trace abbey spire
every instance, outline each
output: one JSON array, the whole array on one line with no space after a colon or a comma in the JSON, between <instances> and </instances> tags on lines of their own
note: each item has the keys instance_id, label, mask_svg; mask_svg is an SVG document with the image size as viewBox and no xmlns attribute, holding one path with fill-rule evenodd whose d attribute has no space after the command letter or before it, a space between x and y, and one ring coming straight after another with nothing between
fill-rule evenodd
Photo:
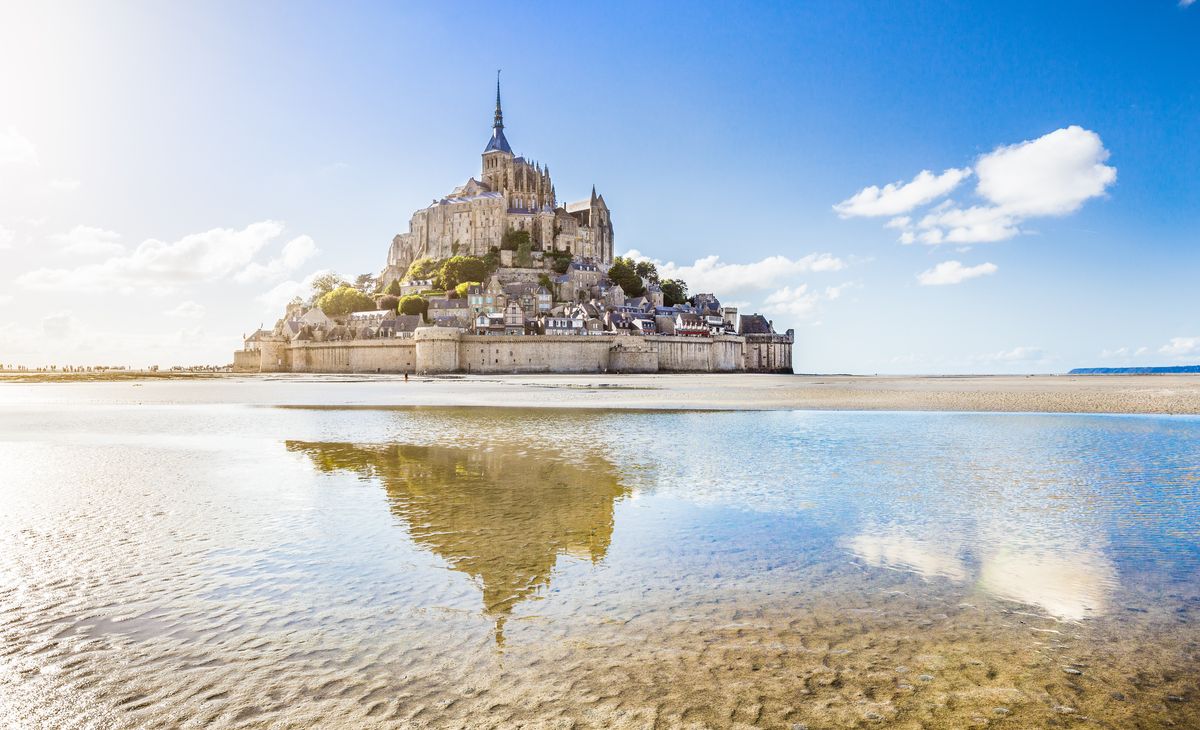
<instances>
[{"instance_id":1,"label":"abbey spire","mask_svg":"<svg viewBox=\"0 0 1200 730\"><path fill-rule=\"evenodd\" d=\"M484 152L500 151L512 154L512 150L503 132L504 127L500 91L500 70L497 71L496 102L492 136Z\"/></svg>"}]
</instances>

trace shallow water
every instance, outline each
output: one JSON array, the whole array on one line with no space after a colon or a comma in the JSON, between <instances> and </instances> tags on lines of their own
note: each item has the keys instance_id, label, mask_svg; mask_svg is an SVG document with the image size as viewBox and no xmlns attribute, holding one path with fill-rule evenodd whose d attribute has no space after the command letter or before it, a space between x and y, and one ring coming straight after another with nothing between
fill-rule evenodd
<instances>
[{"instance_id":1,"label":"shallow water","mask_svg":"<svg viewBox=\"0 0 1200 730\"><path fill-rule=\"evenodd\" d=\"M0 727L112 726L691 727L1190 727L1200 723L1200 418L914 413L548 411L509 409L297 408L214 404L140 405L11 402L0 411Z\"/></svg>"}]
</instances>

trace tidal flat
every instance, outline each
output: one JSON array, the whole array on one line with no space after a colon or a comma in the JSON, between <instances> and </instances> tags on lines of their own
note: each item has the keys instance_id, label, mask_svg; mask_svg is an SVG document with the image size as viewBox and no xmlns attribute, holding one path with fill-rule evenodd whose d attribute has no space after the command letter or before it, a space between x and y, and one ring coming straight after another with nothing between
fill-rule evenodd
<instances>
[{"instance_id":1,"label":"tidal flat","mask_svg":"<svg viewBox=\"0 0 1200 730\"><path fill-rule=\"evenodd\" d=\"M857 727L1196 727L1200 715L1200 419L1193 416L849 411L478 407L381 403L381 385L311 382L258 382L7 385L0 389L0 725L7 727ZM575 389L499 385L538 405Z\"/></svg>"}]
</instances>

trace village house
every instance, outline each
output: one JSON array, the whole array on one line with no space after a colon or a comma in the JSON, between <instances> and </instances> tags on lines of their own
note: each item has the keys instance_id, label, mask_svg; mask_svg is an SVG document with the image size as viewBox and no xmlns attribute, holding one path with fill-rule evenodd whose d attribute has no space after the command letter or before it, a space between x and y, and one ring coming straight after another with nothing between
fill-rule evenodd
<instances>
[{"instance_id":1,"label":"village house","mask_svg":"<svg viewBox=\"0 0 1200 730\"><path fill-rule=\"evenodd\" d=\"M674 330L674 334L682 336L705 336L711 334L705 322L701 316L697 314L688 312L680 312L675 315Z\"/></svg>"},{"instance_id":2,"label":"village house","mask_svg":"<svg viewBox=\"0 0 1200 730\"><path fill-rule=\"evenodd\" d=\"M526 334L526 314L524 309L517 300L513 300L508 303L503 313L504 333L510 335L522 335Z\"/></svg>"},{"instance_id":3,"label":"village house","mask_svg":"<svg viewBox=\"0 0 1200 730\"><path fill-rule=\"evenodd\" d=\"M415 280L403 281L400 282L400 296L407 296L434 289L434 281L431 279L413 279Z\"/></svg>"},{"instance_id":4,"label":"village house","mask_svg":"<svg viewBox=\"0 0 1200 730\"><path fill-rule=\"evenodd\" d=\"M468 300L445 298L429 298L428 303L427 317L439 326L450 326L466 328L470 326L473 318L471 310L468 305Z\"/></svg>"},{"instance_id":5,"label":"village house","mask_svg":"<svg viewBox=\"0 0 1200 730\"><path fill-rule=\"evenodd\" d=\"M474 322L473 330L475 334L486 335L501 335L505 334L505 318L503 313L495 312L490 313L484 312L477 315Z\"/></svg>"},{"instance_id":6,"label":"village house","mask_svg":"<svg viewBox=\"0 0 1200 730\"><path fill-rule=\"evenodd\" d=\"M582 316L571 317L567 316L545 316L540 321L542 334L549 335L580 335L585 333L586 319Z\"/></svg>"}]
</instances>

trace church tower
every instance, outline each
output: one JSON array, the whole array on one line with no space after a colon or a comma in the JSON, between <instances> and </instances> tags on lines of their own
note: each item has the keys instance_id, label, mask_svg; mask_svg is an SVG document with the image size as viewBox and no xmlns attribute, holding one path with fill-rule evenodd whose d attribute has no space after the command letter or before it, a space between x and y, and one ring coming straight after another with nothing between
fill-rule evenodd
<instances>
[{"instance_id":1,"label":"church tower","mask_svg":"<svg viewBox=\"0 0 1200 730\"><path fill-rule=\"evenodd\" d=\"M499 70L497 74L496 103L492 135L482 155L482 181L494 191L498 192L512 186L512 181L508 180L510 164L514 156L511 148L504 134L504 128L500 92Z\"/></svg>"}]
</instances>

